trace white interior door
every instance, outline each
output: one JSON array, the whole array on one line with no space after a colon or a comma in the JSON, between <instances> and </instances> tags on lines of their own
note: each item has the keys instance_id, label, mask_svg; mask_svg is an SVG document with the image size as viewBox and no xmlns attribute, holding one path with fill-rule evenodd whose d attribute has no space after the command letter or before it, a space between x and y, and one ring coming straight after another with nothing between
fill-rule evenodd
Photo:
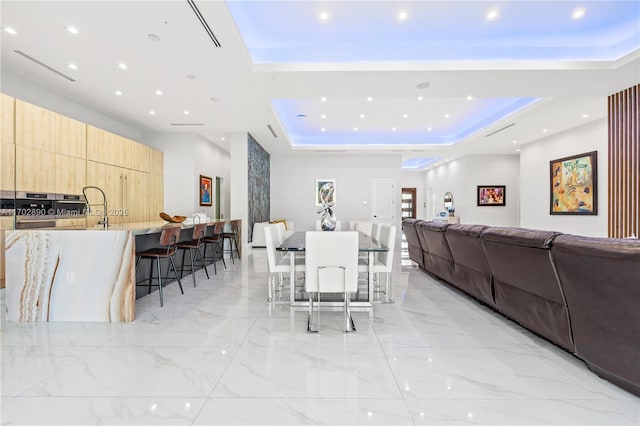
<instances>
[{"instance_id":1,"label":"white interior door","mask_svg":"<svg viewBox=\"0 0 640 426\"><path fill-rule=\"evenodd\" d=\"M395 199L397 194L395 192L395 183L393 179L372 179L372 191L371 214L371 221L379 223L395 223Z\"/></svg>"}]
</instances>

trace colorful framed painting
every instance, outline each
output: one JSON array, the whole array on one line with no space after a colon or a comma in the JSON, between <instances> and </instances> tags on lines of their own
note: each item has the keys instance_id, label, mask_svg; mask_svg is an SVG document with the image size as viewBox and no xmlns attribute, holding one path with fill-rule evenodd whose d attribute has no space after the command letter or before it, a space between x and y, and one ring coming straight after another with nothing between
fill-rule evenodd
<instances>
[{"instance_id":1,"label":"colorful framed painting","mask_svg":"<svg viewBox=\"0 0 640 426\"><path fill-rule=\"evenodd\" d=\"M315 190L315 198L316 206L322 206L325 202L329 203L333 202L334 204L336 201L336 186L335 179L316 179Z\"/></svg>"},{"instance_id":2,"label":"colorful framed painting","mask_svg":"<svg viewBox=\"0 0 640 426\"><path fill-rule=\"evenodd\" d=\"M502 185L477 185L477 206L506 206L506 186Z\"/></svg>"},{"instance_id":3,"label":"colorful framed painting","mask_svg":"<svg viewBox=\"0 0 640 426\"><path fill-rule=\"evenodd\" d=\"M597 215L597 151L581 154L550 161L550 215Z\"/></svg>"},{"instance_id":4,"label":"colorful framed painting","mask_svg":"<svg viewBox=\"0 0 640 426\"><path fill-rule=\"evenodd\" d=\"M212 206L212 178L206 176L200 175L199 180L199 206Z\"/></svg>"}]
</instances>

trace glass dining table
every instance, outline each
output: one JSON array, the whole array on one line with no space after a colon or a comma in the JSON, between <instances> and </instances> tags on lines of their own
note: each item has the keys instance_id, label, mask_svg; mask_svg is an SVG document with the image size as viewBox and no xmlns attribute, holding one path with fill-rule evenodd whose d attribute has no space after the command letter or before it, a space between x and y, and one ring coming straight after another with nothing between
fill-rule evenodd
<instances>
[{"instance_id":1,"label":"glass dining table","mask_svg":"<svg viewBox=\"0 0 640 426\"><path fill-rule=\"evenodd\" d=\"M389 251L388 247L375 240L366 234L359 232L359 252L367 255L369 273L366 281L362 282L359 280L359 291L352 295L351 307L372 307L372 303L374 299L374 284L373 279L374 275L372 271L376 253ZM295 259L297 253L304 253L305 249L305 231L300 231L295 233L285 240L276 250L282 252L289 252L290 264L290 300L292 306L308 306L308 298L304 290L304 286L300 289L296 290L295 281ZM343 305L342 294L336 296L336 300L333 300L329 297L324 297L322 305Z\"/></svg>"}]
</instances>

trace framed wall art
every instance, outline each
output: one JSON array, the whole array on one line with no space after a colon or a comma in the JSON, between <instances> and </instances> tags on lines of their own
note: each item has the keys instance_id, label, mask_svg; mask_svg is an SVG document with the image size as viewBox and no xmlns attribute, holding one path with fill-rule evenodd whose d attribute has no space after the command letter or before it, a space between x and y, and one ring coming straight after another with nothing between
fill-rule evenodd
<instances>
[{"instance_id":1,"label":"framed wall art","mask_svg":"<svg viewBox=\"0 0 640 426\"><path fill-rule=\"evenodd\" d=\"M201 175L199 177L199 206L212 206L212 179L213 178Z\"/></svg>"},{"instance_id":2,"label":"framed wall art","mask_svg":"<svg viewBox=\"0 0 640 426\"><path fill-rule=\"evenodd\" d=\"M597 215L597 151L585 153L550 161L550 215Z\"/></svg>"},{"instance_id":3,"label":"framed wall art","mask_svg":"<svg viewBox=\"0 0 640 426\"><path fill-rule=\"evenodd\" d=\"M477 185L477 206L506 206L506 185Z\"/></svg>"},{"instance_id":4,"label":"framed wall art","mask_svg":"<svg viewBox=\"0 0 640 426\"><path fill-rule=\"evenodd\" d=\"M316 179L315 188L315 198L316 206L322 206L326 202L330 203L331 202L336 203L336 186L335 179Z\"/></svg>"}]
</instances>

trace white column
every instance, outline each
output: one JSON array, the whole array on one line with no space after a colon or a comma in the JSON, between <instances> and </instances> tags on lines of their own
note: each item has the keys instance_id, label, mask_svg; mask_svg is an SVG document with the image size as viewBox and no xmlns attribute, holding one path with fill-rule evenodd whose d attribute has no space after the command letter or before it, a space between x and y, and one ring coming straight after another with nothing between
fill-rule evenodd
<instances>
[{"instance_id":1,"label":"white column","mask_svg":"<svg viewBox=\"0 0 640 426\"><path fill-rule=\"evenodd\" d=\"M242 236L241 240L242 250L245 254L249 252L248 237L249 232L248 228L248 135L245 131L230 134L230 215L230 219L242 219Z\"/></svg>"}]
</instances>

